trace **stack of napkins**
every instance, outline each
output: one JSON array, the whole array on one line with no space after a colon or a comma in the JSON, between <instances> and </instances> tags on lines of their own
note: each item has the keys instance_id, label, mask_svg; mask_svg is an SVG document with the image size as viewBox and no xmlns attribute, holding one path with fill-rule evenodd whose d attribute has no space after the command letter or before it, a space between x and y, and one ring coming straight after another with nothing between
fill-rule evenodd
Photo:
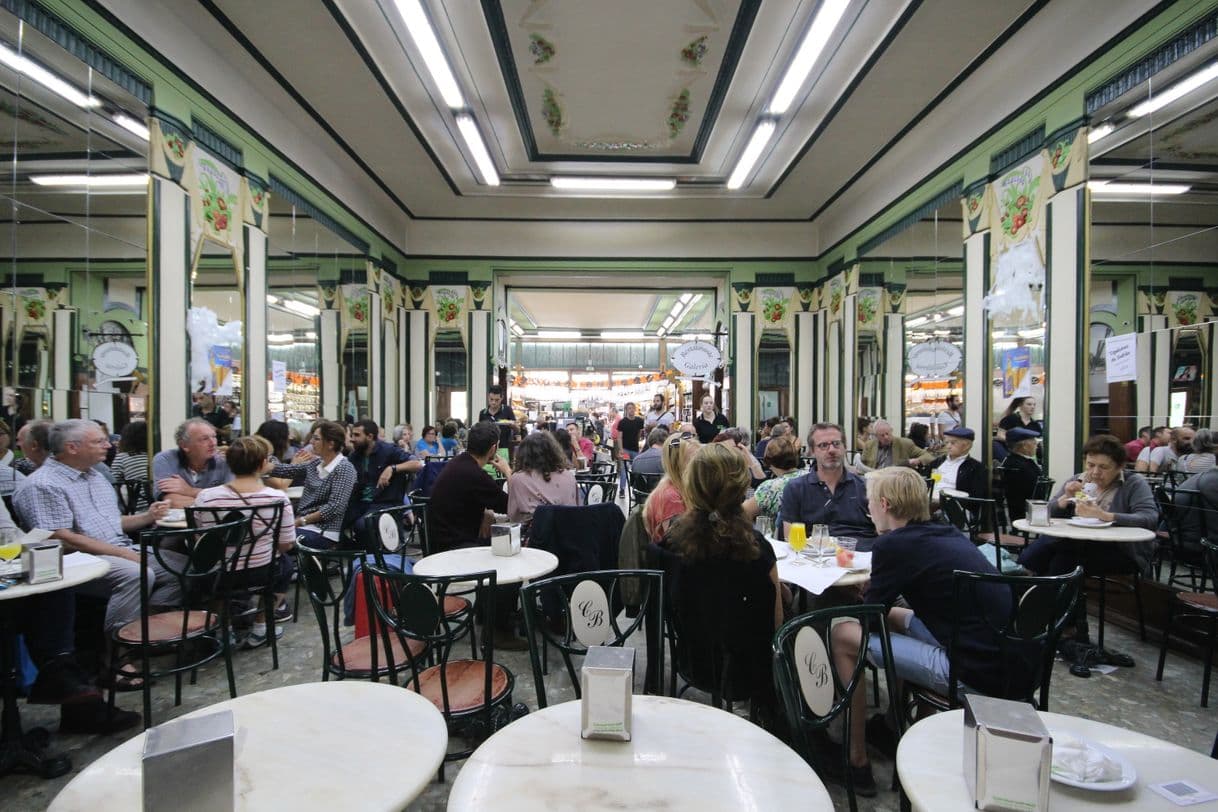
<instances>
[{"instance_id":1,"label":"stack of napkins","mask_svg":"<svg viewBox=\"0 0 1218 812\"><path fill-rule=\"evenodd\" d=\"M1099 783L1117 781L1122 778L1123 772L1122 766L1105 754L1098 751L1082 741L1071 736L1055 733L1053 738L1052 755L1052 774L1071 780L1084 783Z\"/></svg>"}]
</instances>

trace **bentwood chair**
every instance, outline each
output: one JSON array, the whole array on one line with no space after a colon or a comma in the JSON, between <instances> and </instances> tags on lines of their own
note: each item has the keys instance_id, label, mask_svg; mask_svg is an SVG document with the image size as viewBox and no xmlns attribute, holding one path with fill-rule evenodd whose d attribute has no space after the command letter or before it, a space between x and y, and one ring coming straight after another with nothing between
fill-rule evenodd
<instances>
[{"instance_id":1,"label":"bentwood chair","mask_svg":"<svg viewBox=\"0 0 1218 812\"><path fill-rule=\"evenodd\" d=\"M1169 641L1175 624L1190 625L1197 623L1204 623L1206 630L1205 642L1202 648L1203 673L1201 696L1201 707L1207 707L1213 659L1218 638L1218 595L1213 592L1176 592L1168 606L1168 615L1161 642L1155 681L1162 680ZM1218 543L1202 538L1203 562L1211 584L1218 588Z\"/></svg>"},{"instance_id":2,"label":"bentwood chair","mask_svg":"<svg viewBox=\"0 0 1218 812\"><path fill-rule=\"evenodd\" d=\"M391 571L370 564L367 571L387 585L385 590L369 590L369 599L378 619L382 646L388 653L389 679L396 684L399 664L408 668L406 687L428 699L443 714L450 727L469 740L467 748L446 753L445 761L465 759L475 750L479 740L512 720L513 672L494 661L494 636L489 630L494 628L496 573L491 571L450 576L422 576ZM482 636L482 656L469 659L452 658L454 641L471 632L475 612L453 615L445 611L445 602L454 585L465 591L472 589L485 632ZM429 648L434 662L425 668L423 662L401 658L400 651ZM443 780L444 767L442 763L439 778Z\"/></svg>"},{"instance_id":3,"label":"bentwood chair","mask_svg":"<svg viewBox=\"0 0 1218 812\"><path fill-rule=\"evenodd\" d=\"M785 623L774 635L772 649L774 679L796 750L824 777L839 770L843 773L850 809L857 812L857 802L848 758L853 695L864 684L870 636L878 633L889 696L889 708L898 708L891 643L885 620L886 608L879 605L856 605L826 608L798 616ZM861 642L848 678L844 681L835 667L835 643L831 629L838 620L856 620L861 626ZM824 756L814 745L816 734L825 732L838 718L842 719L844 739L840 749L841 765L824 764ZM894 713L899 739L903 724L900 713Z\"/></svg>"},{"instance_id":4,"label":"bentwood chair","mask_svg":"<svg viewBox=\"0 0 1218 812\"><path fill-rule=\"evenodd\" d=\"M144 729L152 725L151 686L154 677L172 675L175 679L175 706L181 705L182 675L222 656L225 662L230 698L237 695L231 656L231 641L219 585L224 573L226 549L240 544L248 529L244 519L216 524L205 530L193 529L156 530L144 531L140 537L140 566L146 572L154 561L176 581L182 596L183 608L161 609L150 605L150 578L139 578L140 617L115 630L111 636L118 652L111 664L111 686L120 678L139 678L142 682ZM153 668L154 658L173 657L171 664ZM113 708L115 687L111 688L109 703ZM123 670L129 666L138 666L136 671Z\"/></svg>"},{"instance_id":5,"label":"bentwood chair","mask_svg":"<svg viewBox=\"0 0 1218 812\"><path fill-rule=\"evenodd\" d=\"M662 478L663 474L652 474L636 472L631 469L629 475L629 483L630 505L643 504Z\"/></svg>"},{"instance_id":6,"label":"bentwood chair","mask_svg":"<svg viewBox=\"0 0 1218 812\"><path fill-rule=\"evenodd\" d=\"M261 610L272 655L272 666L276 671L279 667L275 612L277 602L274 587L284 559L278 544L278 537L281 530L284 502L277 501L252 504L238 507L191 507L186 509L187 522L191 528L204 529L228 521L238 520L245 522L247 530L245 537L225 551L224 573L217 586L227 627L235 619L250 619ZM270 545L269 561L256 567L249 566L259 544ZM252 598L258 603L249 608L240 607L237 615L232 615L234 604L247 603Z\"/></svg>"},{"instance_id":7,"label":"bentwood chair","mask_svg":"<svg viewBox=\"0 0 1218 812\"><path fill-rule=\"evenodd\" d=\"M918 706L946 710L960 707L961 680L958 659L952 653L960 650L961 621L972 624L970 633L987 635L998 642L998 657L1003 664L1004 684L991 694L1000 698L1030 702L1043 711L1048 709L1050 684L1058 640L1080 597L1083 569L1078 566L1072 573L1056 576L1023 576L955 571L953 582L953 617L949 651L948 695L944 697L920 686L907 686L910 696ZM987 611L982 598L987 590L1006 589L1010 594L1009 611L997 615Z\"/></svg>"},{"instance_id":8,"label":"bentwood chair","mask_svg":"<svg viewBox=\"0 0 1218 812\"><path fill-rule=\"evenodd\" d=\"M153 501L152 484L150 480L124 480L113 483L115 489L120 511L124 515L132 515L147 510L149 504Z\"/></svg>"},{"instance_id":9,"label":"bentwood chair","mask_svg":"<svg viewBox=\"0 0 1218 812\"><path fill-rule=\"evenodd\" d=\"M1002 572L1002 548L1022 547L1027 539L1006 533L998 521L998 502L993 499L963 497L940 493L940 504L944 514L952 525L966 534L975 545L992 544L995 549L995 569Z\"/></svg>"},{"instance_id":10,"label":"bentwood chair","mask_svg":"<svg viewBox=\"0 0 1218 812\"><path fill-rule=\"evenodd\" d=\"M663 671L663 574L655 570L605 570L570 574L533 582L521 588L521 596L539 709L548 706L540 648L553 646L562 656L577 699L581 696L580 680L572 658L586 655L589 646L622 646L645 623L647 658L645 690L656 695L662 693ZM641 610L623 626L623 616L612 609L622 602L621 591L627 581L637 584ZM547 614L542 607L547 605L558 608Z\"/></svg>"}]
</instances>

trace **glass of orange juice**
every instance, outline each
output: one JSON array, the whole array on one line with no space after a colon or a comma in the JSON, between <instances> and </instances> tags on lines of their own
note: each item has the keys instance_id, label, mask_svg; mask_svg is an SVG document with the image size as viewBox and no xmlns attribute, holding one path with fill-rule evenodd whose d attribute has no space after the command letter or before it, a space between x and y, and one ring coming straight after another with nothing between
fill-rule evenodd
<instances>
[{"instance_id":1,"label":"glass of orange juice","mask_svg":"<svg viewBox=\"0 0 1218 812\"><path fill-rule=\"evenodd\" d=\"M5 529L7 530L0 530L0 561L12 561L19 557L22 551L23 547L19 539L21 534L17 531Z\"/></svg>"},{"instance_id":2,"label":"glass of orange juice","mask_svg":"<svg viewBox=\"0 0 1218 812\"><path fill-rule=\"evenodd\" d=\"M806 546L807 542L806 525L801 522L797 522L790 525L788 533L788 544L798 556Z\"/></svg>"}]
</instances>

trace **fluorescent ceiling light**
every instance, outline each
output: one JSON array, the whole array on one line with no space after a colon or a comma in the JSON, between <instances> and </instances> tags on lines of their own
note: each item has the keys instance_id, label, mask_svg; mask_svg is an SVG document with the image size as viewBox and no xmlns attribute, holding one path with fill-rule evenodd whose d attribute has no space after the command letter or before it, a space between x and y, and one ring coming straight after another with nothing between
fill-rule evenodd
<instances>
[{"instance_id":1,"label":"fluorescent ceiling light","mask_svg":"<svg viewBox=\"0 0 1218 812\"><path fill-rule=\"evenodd\" d=\"M469 114L457 114L456 121L458 128L482 175L485 185L492 186L497 186L501 183L495 166L489 155L474 119Z\"/></svg>"},{"instance_id":2,"label":"fluorescent ceiling light","mask_svg":"<svg viewBox=\"0 0 1218 812\"><path fill-rule=\"evenodd\" d=\"M809 27L797 52L770 101L768 111L773 114L780 115L786 112L816 63L835 28L849 4L849 0L823 0L821 6Z\"/></svg>"},{"instance_id":3,"label":"fluorescent ceiling light","mask_svg":"<svg viewBox=\"0 0 1218 812\"><path fill-rule=\"evenodd\" d=\"M29 59L18 54L5 45L0 44L0 62L46 87L70 102L82 108L94 108L102 105L100 100L86 93Z\"/></svg>"},{"instance_id":4,"label":"fluorescent ceiling light","mask_svg":"<svg viewBox=\"0 0 1218 812\"><path fill-rule=\"evenodd\" d=\"M697 334L683 334L682 338L687 341L712 341L713 337L711 334L699 333Z\"/></svg>"},{"instance_id":5,"label":"fluorescent ceiling light","mask_svg":"<svg viewBox=\"0 0 1218 812\"><path fill-rule=\"evenodd\" d=\"M672 191L676 185L676 180L672 178L629 178L554 176L549 179L553 188L563 190L588 191Z\"/></svg>"},{"instance_id":6,"label":"fluorescent ceiling light","mask_svg":"<svg viewBox=\"0 0 1218 812\"><path fill-rule=\"evenodd\" d=\"M733 190L741 188L744 184L745 179L749 176L760 155L776 128L775 122L771 120L763 120L758 123L746 147L742 153L727 183L727 188Z\"/></svg>"},{"instance_id":7,"label":"fluorescent ceiling light","mask_svg":"<svg viewBox=\"0 0 1218 812\"><path fill-rule=\"evenodd\" d=\"M658 338L663 338L666 334L666 328L662 327L656 330L656 334Z\"/></svg>"},{"instance_id":8,"label":"fluorescent ceiling light","mask_svg":"<svg viewBox=\"0 0 1218 812\"><path fill-rule=\"evenodd\" d=\"M294 339L293 335L290 333L276 334L271 333L266 336L267 343L278 344L293 343Z\"/></svg>"},{"instance_id":9,"label":"fluorescent ceiling light","mask_svg":"<svg viewBox=\"0 0 1218 812\"><path fill-rule=\"evenodd\" d=\"M1089 145L1109 135L1115 131L1115 127L1110 123L1106 122L1090 130L1087 138Z\"/></svg>"},{"instance_id":10,"label":"fluorescent ceiling light","mask_svg":"<svg viewBox=\"0 0 1218 812\"><path fill-rule=\"evenodd\" d=\"M603 339L643 339L647 335L642 331L602 331L599 336Z\"/></svg>"},{"instance_id":11,"label":"fluorescent ceiling light","mask_svg":"<svg viewBox=\"0 0 1218 812\"><path fill-rule=\"evenodd\" d=\"M36 185L60 187L73 186L84 186L92 188L128 188L146 186L149 176L145 174L114 174L84 175L75 174L71 175L30 175L29 180Z\"/></svg>"},{"instance_id":12,"label":"fluorescent ceiling light","mask_svg":"<svg viewBox=\"0 0 1218 812\"><path fill-rule=\"evenodd\" d=\"M937 323L943 320L943 314L939 313L935 313L932 317L932 320Z\"/></svg>"},{"instance_id":13,"label":"fluorescent ceiling light","mask_svg":"<svg viewBox=\"0 0 1218 812\"><path fill-rule=\"evenodd\" d=\"M311 340L316 340L318 336L315 331L307 331L304 335L305 338Z\"/></svg>"},{"instance_id":14,"label":"fluorescent ceiling light","mask_svg":"<svg viewBox=\"0 0 1218 812\"><path fill-rule=\"evenodd\" d=\"M997 341L993 343L993 349L1013 349L1019 347L1018 342L1014 341Z\"/></svg>"},{"instance_id":15,"label":"fluorescent ceiling light","mask_svg":"<svg viewBox=\"0 0 1218 812\"><path fill-rule=\"evenodd\" d=\"M150 130L145 124L124 113L118 113L113 115L113 119L118 125L146 141L150 139Z\"/></svg>"},{"instance_id":16,"label":"fluorescent ceiling light","mask_svg":"<svg viewBox=\"0 0 1218 812\"><path fill-rule=\"evenodd\" d=\"M953 316L961 316L964 312L964 306L960 305L948 309L947 311L948 315Z\"/></svg>"},{"instance_id":17,"label":"fluorescent ceiling light","mask_svg":"<svg viewBox=\"0 0 1218 812\"><path fill-rule=\"evenodd\" d=\"M280 300L277 296L272 295L268 294L266 297L267 304L275 305L279 304Z\"/></svg>"},{"instance_id":18,"label":"fluorescent ceiling light","mask_svg":"<svg viewBox=\"0 0 1218 812\"><path fill-rule=\"evenodd\" d=\"M919 316L911 319L906 322L906 327L916 327L926 323L930 319L925 316Z\"/></svg>"},{"instance_id":19,"label":"fluorescent ceiling light","mask_svg":"<svg viewBox=\"0 0 1218 812\"><path fill-rule=\"evenodd\" d=\"M950 336L952 331L948 330L934 330L932 335L939 336Z\"/></svg>"},{"instance_id":20,"label":"fluorescent ceiling light","mask_svg":"<svg viewBox=\"0 0 1218 812\"><path fill-rule=\"evenodd\" d=\"M663 328L669 328L676 319L671 315L670 315L664 319L663 324Z\"/></svg>"},{"instance_id":21,"label":"fluorescent ceiling light","mask_svg":"<svg viewBox=\"0 0 1218 812\"><path fill-rule=\"evenodd\" d=\"M687 293L682 295L678 300L683 304L688 304L693 297L693 293Z\"/></svg>"},{"instance_id":22,"label":"fluorescent ceiling light","mask_svg":"<svg viewBox=\"0 0 1218 812\"><path fill-rule=\"evenodd\" d=\"M1154 112L1162 108L1213 80L1218 78L1218 62L1214 62L1161 92L1130 108L1128 115L1132 117L1140 117Z\"/></svg>"},{"instance_id":23,"label":"fluorescent ceiling light","mask_svg":"<svg viewBox=\"0 0 1218 812\"><path fill-rule=\"evenodd\" d=\"M307 317L315 317L320 314L320 309L306 303L295 300L285 300L283 306L287 309Z\"/></svg>"},{"instance_id":24,"label":"fluorescent ceiling light","mask_svg":"<svg viewBox=\"0 0 1218 812\"><path fill-rule=\"evenodd\" d=\"M1026 339L1039 338L1043 338L1045 334L1045 329L1041 326L1040 328L1026 329L1017 331L1018 336Z\"/></svg>"},{"instance_id":25,"label":"fluorescent ceiling light","mask_svg":"<svg viewBox=\"0 0 1218 812\"><path fill-rule=\"evenodd\" d=\"M1176 195L1183 194L1189 191L1192 186L1185 184L1112 182L1100 181L1089 181L1087 185L1094 195L1117 195L1132 196L1155 195Z\"/></svg>"},{"instance_id":26,"label":"fluorescent ceiling light","mask_svg":"<svg viewBox=\"0 0 1218 812\"><path fill-rule=\"evenodd\" d=\"M462 109L465 105L464 98L420 0L396 0L396 6L405 23L408 31L445 103L452 109Z\"/></svg>"},{"instance_id":27,"label":"fluorescent ceiling light","mask_svg":"<svg viewBox=\"0 0 1218 812\"><path fill-rule=\"evenodd\" d=\"M684 310L684 305L677 301L673 306L670 312L671 317L675 319L679 318L681 314Z\"/></svg>"},{"instance_id":28,"label":"fluorescent ceiling light","mask_svg":"<svg viewBox=\"0 0 1218 812\"><path fill-rule=\"evenodd\" d=\"M524 329L517 325L513 325L511 329L514 334L519 337L522 337L525 333Z\"/></svg>"},{"instance_id":29,"label":"fluorescent ceiling light","mask_svg":"<svg viewBox=\"0 0 1218 812\"><path fill-rule=\"evenodd\" d=\"M539 338L554 339L578 339L582 337L580 331L558 330L540 330L536 333Z\"/></svg>"}]
</instances>

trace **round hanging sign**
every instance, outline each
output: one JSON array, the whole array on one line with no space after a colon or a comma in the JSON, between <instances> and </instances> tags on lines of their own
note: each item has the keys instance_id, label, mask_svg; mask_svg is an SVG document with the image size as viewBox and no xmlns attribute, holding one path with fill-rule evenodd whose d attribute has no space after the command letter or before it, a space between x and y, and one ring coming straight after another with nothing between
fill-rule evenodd
<instances>
[{"instance_id":1,"label":"round hanging sign","mask_svg":"<svg viewBox=\"0 0 1218 812\"><path fill-rule=\"evenodd\" d=\"M962 351L956 346L946 341L932 340L914 345L907 352L907 362L909 371L921 378L945 378L958 370L962 360Z\"/></svg>"},{"instance_id":2,"label":"round hanging sign","mask_svg":"<svg viewBox=\"0 0 1218 812\"><path fill-rule=\"evenodd\" d=\"M134 348L127 343L110 341L99 344L92 353L92 362L97 371L111 378L128 376L138 367L138 357Z\"/></svg>"},{"instance_id":3,"label":"round hanging sign","mask_svg":"<svg viewBox=\"0 0 1218 812\"><path fill-rule=\"evenodd\" d=\"M715 370L722 366L722 356L718 348L713 344L703 341L688 341L677 346L670 354L670 362L673 367L683 374L692 377L710 377Z\"/></svg>"}]
</instances>

